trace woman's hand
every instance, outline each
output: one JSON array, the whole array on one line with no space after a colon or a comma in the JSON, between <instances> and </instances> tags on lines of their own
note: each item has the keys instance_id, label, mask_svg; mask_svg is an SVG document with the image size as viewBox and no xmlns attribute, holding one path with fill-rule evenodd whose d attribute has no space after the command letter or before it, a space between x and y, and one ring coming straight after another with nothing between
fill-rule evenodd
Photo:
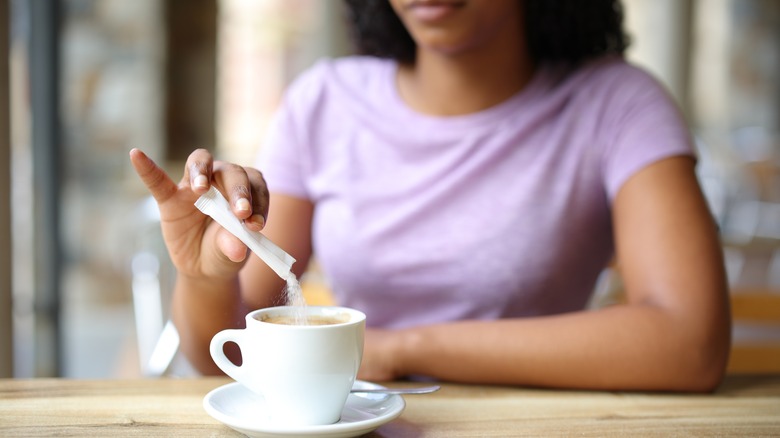
<instances>
[{"instance_id":1,"label":"woman's hand","mask_svg":"<svg viewBox=\"0 0 780 438\"><path fill-rule=\"evenodd\" d=\"M182 180L177 184L159 167L139 149L132 149L130 153L130 159L136 171L157 202L160 212L162 233L173 263L180 275L198 278L225 279L235 277L246 259L247 249L245 245L194 206L195 201L213 185L228 199L234 214L245 222L250 229L258 231L264 227L269 205L267 188L260 172L254 169L214 160L211 154L203 149L196 150L187 159Z\"/></svg>"}]
</instances>

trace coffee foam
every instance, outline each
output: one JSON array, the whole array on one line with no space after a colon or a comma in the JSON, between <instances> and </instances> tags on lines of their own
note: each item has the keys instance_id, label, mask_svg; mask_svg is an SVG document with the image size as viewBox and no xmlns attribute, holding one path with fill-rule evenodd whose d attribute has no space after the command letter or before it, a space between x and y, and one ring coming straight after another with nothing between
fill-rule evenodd
<instances>
[{"instance_id":1,"label":"coffee foam","mask_svg":"<svg viewBox=\"0 0 780 438\"><path fill-rule=\"evenodd\" d=\"M337 313L339 314L327 315L309 315L303 317L303 323L300 322L299 318L295 315L284 314L280 315L264 315L259 319L261 322L285 325L302 325L311 326L332 325L345 323L350 321L350 315L346 313Z\"/></svg>"}]
</instances>

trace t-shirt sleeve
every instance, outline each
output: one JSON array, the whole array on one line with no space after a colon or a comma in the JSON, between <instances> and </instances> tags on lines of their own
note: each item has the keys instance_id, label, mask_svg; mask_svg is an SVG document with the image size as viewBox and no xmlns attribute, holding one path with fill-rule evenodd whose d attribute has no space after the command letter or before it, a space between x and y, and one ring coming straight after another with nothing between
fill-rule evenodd
<instances>
[{"instance_id":1,"label":"t-shirt sleeve","mask_svg":"<svg viewBox=\"0 0 780 438\"><path fill-rule=\"evenodd\" d=\"M311 173L309 168L311 161L309 132L317 112L317 104L323 93L323 74L327 67L325 60L320 62L294 80L285 92L281 102L270 122L262 145L255 161L256 167L262 172L270 192L284 194L309 200L310 196L306 177Z\"/></svg>"},{"instance_id":2,"label":"t-shirt sleeve","mask_svg":"<svg viewBox=\"0 0 780 438\"><path fill-rule=\"evenodd\" d=\"M303 152L299 134L296 130L296 124L291 109L283 103L272 118L269 124L265 139L256 159L255 165L262 173L270 192L281 193L301 198L308 198L304 177L303 164Z\"/></svg>"},{"instance_id":3,"label":"t-shirt sleeve","mask_svg":"<svg viewBox=\"0 0 780 438\"><path fill-rule=\"evenodd\" d=\"M663 159L675 156L695 156L691 133L677 105L659 82L647 73L635 67L623 65L610 80L604 82L611 84L605 100L603 131L606 137L604 155L602 159L606 190L609 199L613 200L624 183L644 168Z\"/></svg>"}]
</instances>

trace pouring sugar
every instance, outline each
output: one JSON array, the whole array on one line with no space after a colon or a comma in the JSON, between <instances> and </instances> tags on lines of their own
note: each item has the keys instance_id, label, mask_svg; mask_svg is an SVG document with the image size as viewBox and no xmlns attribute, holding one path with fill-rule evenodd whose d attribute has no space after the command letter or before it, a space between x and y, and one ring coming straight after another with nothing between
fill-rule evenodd
<instances>
[{"instance_id":1,"label":"pouring sugar","mask_svg":"<svg viewBox=\"0 0 780 438\"><path fill-rule=\"evenodd\" d=\"M203 213L209 216L241 241L287 283L285 295L286 304L295 307L296 321L306 325L305 308L306 304L298 280L290 269L295 259L260 233L248 229L245 224L232 213L229 203L215 187L211 186L208 191L196 201L195 206Z\"/></svg>"},{"instance_id":2,"label":"pouring sugar","mask_svg":"<svg viewBox=\"0 0 780 438\"><path fill-rule=\"evenodd\" d=\"M301 287L295 275L291 271L286 278L285 298L286 302L285 304L294 308L293 314L296 325L308 325L306 314L306 303L302 293Z\"/></svg>"}]
</instances>

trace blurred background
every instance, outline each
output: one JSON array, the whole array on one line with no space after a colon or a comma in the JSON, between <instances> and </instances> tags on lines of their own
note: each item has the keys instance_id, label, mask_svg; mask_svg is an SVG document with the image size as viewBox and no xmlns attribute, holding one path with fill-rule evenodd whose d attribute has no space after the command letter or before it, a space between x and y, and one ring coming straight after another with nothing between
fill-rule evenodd
<instances>
[{"instance_id":1,"label":"blurred background","mask_svg":"<svg viewBox=\"0 0 780 438\"><path fill-rule=\"evenodd\" d=\"M175 335L166 324L167 298L173 276L159 234L155 206L129 164L128 150L139 146L178 180L186 156L196 147L207 147L222 159L251 165L262 142L265 126L288 82L319 58L351 54L341 0L0 0L2 67L0 75L0 376L31 377L124 378L171 373L168 363L175 350ZM624 0L626 29L633 39L628 58L650 70L665 84L687 116L700 148L699 175L721 232L733 294L758 290L780 294L780 4L773 0ZM736 325L736 338L780 343L780 331L765 325ZM178 374L191 373L181 358L173 360ZM315 269L305 280L316 287L318 280ZM611 282L605 280L598 293L609 292Z\"/></svg>"}]
</instances>

